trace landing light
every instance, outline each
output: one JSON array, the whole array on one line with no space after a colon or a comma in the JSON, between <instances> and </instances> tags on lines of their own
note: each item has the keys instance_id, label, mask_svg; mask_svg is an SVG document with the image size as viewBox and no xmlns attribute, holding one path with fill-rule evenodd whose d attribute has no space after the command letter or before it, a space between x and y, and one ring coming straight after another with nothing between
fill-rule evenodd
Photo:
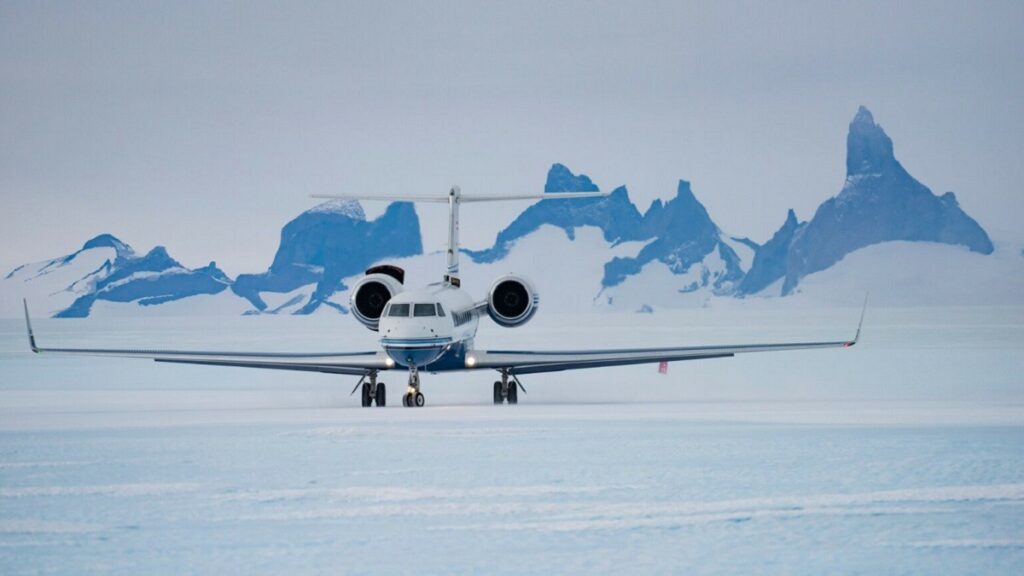
<instances>
[{"instance_id":1,"label":"landing light","mask_svg":"<svg viewBox=\"0 0 1024 576\"><path fill-rule=\"evenodd\" d=\"M385 363L388 368L393 368L395 364L395 361L391 358L389 357L385 359Z\"/></svg>"},{"instance_id":2,"label":"landing light","mask_svg":"<svg viewBox=\"0 0 1024 576\"><path fill-rule=\"evenodd\" d=\"M471 355L466 357L465 362L466 367L470 367L470 368L474 367L477 361L475 357Z\"/></svg>"}]
</instances>

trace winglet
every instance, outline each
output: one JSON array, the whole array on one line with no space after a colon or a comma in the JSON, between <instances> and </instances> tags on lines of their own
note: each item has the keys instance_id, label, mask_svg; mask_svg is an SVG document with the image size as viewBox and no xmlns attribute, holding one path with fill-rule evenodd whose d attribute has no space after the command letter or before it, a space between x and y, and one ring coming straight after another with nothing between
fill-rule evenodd
<instances>
[{"instance_id":1,"label":"winglet","mask_svg":"<svg viewBox=\"0 0 1024 576\"><path fill-rule=\"evenodd\" d=\"M865 298L863 303L862 310L856 331L854 339L851 341L846 343L845 347L850 347L858 343L866 311L867 304L868 298L868 293L865 293Z\"/></svg>"},{"instance_id":2,"label":"winglet","mask_svg":"<svg viewBox=\"0 0 1024 576\"><path fill-rule=\"evenodd\" d=\"M36 344L32 327L29 314L27 303L27 299L23 299L23 303L26 325L29 341L30 347L33 353L38 353L39 349Z\"/></svg>"}]
</instances>

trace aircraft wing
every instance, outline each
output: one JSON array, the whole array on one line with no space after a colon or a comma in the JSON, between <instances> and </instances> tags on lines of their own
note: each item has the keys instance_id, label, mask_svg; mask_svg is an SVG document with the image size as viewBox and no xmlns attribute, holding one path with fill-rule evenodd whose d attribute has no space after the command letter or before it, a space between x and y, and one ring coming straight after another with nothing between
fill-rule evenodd
<instances>
[{"instance_id":1,"label":"aircraft wing","mask_svg":"<svg viewBox=\"0 0 1024 576\"><path fill-rule=\"evenodd\" d=\"M557 351L474 351L470 353L472 360L467 360L467 365L476 368L506 369L514 375L636 364L730 357L740 353L810 349L851 347L857 343L857 339L846 341L764 344L696 347Z\"/></svg>"},{"instance_id":2,"label":"aircraft wing","mask_svg":"<svg viewBox=\"0 0 1024 576\"><path fill-rule=\"evenodd\" d=\"M51 354L49 353L150 359L160 362L304 371L363 376L371 371L392 369L395 364L382 352L375 351L343 353L280 353L164 350L146 349L66 348L56 348L38 347L32 328L26 303L24 303L26 323L31 350L35 353Z\"/></svg>"},{"instance_id":3,"label":"aircraft wing","mask_svg":"<svg viewBox=\"0 0 1024 576\"><path fill-rule=\"evenodd\" d=\"M788 343L777 343L688 347L648 348L564 351L534 351L476 350L467 354L466 365L472 368L490 368L508 371L515 375L626 365L729 357L743 353L832 348L850 348L858 343L866 307L866 302L853 340Z\"/></svg>"}]
</instances>

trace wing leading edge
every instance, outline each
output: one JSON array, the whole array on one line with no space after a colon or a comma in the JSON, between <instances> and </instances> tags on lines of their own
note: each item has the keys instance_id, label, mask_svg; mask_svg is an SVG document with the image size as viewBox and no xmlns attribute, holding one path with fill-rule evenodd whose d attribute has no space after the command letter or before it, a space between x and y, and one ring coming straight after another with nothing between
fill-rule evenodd
<instances>
[{"instance_id":1,"label":"wing leading edge","mask_svg":"<svg viewBox=\"0 0 1024 576\"><path fill-rule=\"evenodd\" d=\"M393 364L383 352L321 353L281 353L247 352L197 351L143 349L73 348L44 348L37 345L31 323L27 303L23 301L30 348L35 353L49 353L151 359L160 362L304 371L363 376L372 371L392 369Z\"/></svg>"}]
</instances>

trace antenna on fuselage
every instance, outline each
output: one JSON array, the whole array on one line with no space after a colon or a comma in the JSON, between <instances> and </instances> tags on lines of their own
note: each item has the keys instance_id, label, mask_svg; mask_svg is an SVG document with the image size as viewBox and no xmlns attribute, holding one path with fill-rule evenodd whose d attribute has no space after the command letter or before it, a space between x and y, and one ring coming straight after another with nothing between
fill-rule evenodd
<instances>
[{"instance_id":1,"label":"antenna on fuselage","mask_svg":"<svg viewBox=\"0 0 1024 576\"><path fill-rule=\"evenodd\" d=\"M570 199L608 196L609 192L565 192L515 195L463 195L459 186L452 186L448 194L443 196L387 195L336 195L318 194L310 195L314 199L336 199L421 202L434 203L448 203L449 209L448 244L446 257L447 263L446 272L443 279L445 283L456 287L460 287L459 272L459 206L463 203L541 199Z\"/></svg>"}]
</instances>

